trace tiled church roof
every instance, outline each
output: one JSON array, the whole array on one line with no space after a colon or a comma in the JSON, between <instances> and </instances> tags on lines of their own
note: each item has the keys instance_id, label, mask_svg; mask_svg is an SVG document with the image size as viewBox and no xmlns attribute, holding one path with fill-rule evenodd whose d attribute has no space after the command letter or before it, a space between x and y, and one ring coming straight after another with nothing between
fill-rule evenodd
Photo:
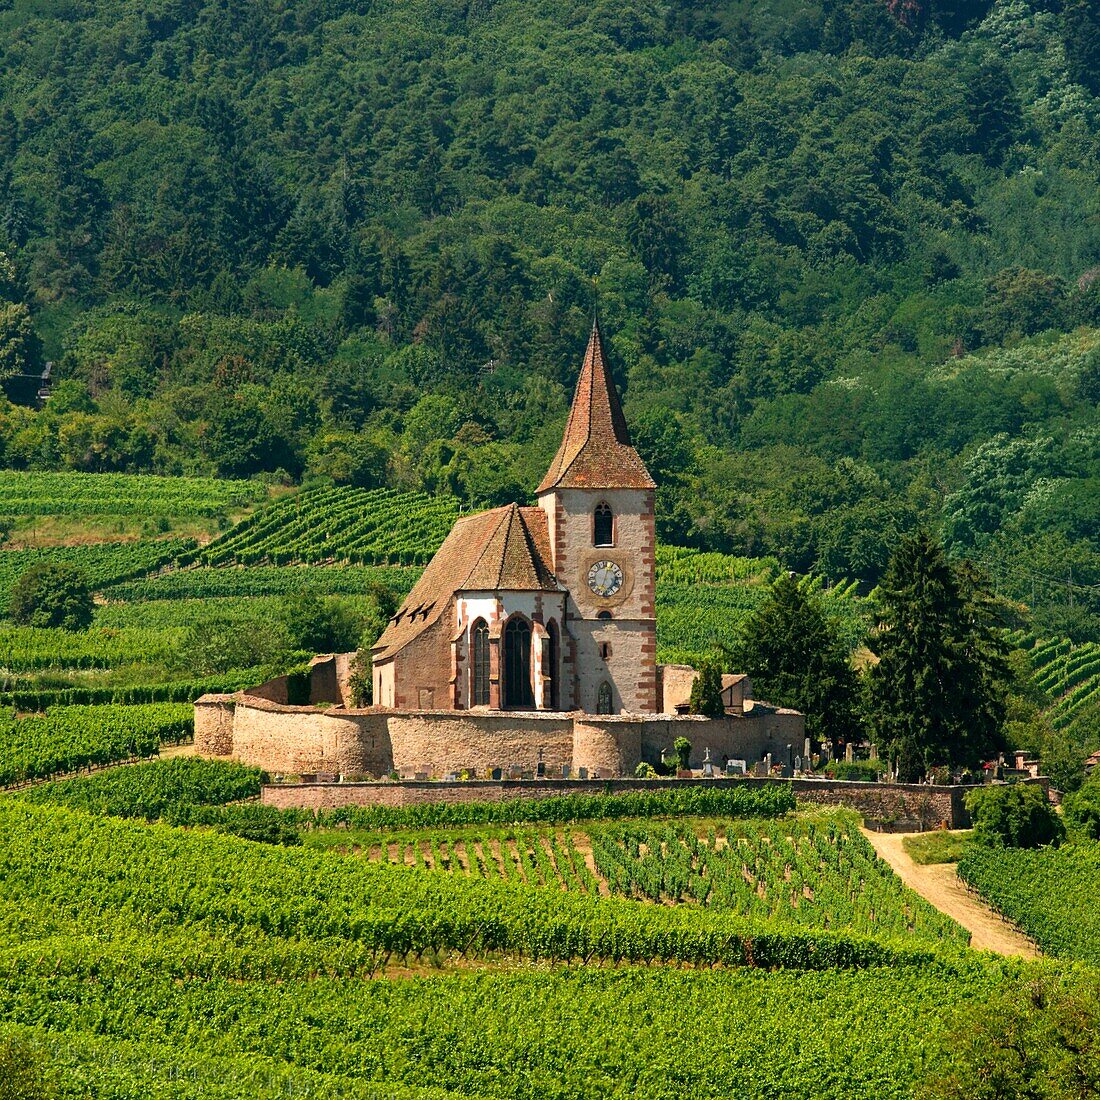
<instances>
[{"instance_id":1,"label":"tiled church roof","mask_svg":"<svg viewBox=\"0 0 1100 1100\"><path fill-rule=\"evenodd\" d=\"M513 504L459 519L372 650L375 662L391 657L438 620L454 594L461 591L561 591L548 562L552 561L546 513L539 507L523 507Z\"/></svg>"},{"instance_id":2,"label":"tiled church roof","mask_svg":"<svg viewBox=\"0 0 1100 1100\"><path fill-rule=\"evenodd\" d=\"M563 441L546 475L537 490L540 494L552 488L623 488L652 489L656 485L631 442L629 432L605 355L598 323L594 323L576 389Z\"/></svg>"}]
</instances>

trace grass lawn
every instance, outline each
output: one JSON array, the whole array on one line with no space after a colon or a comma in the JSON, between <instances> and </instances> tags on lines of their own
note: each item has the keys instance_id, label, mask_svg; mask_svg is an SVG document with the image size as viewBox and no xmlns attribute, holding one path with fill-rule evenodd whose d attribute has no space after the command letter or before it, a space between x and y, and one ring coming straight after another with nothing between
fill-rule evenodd
<instances>
[{"instance_id":1,"label":"grass lawn","mask_svg":"<svg viewBox=\"0 0 1100 1100\"><path fill-rule=\"evenodd\" d=\"M966 845L973 835L973 830L962 830L956 831L938 830L915 836L908 836L903 839L904 848L916 864L926 865L957 862L961 857Z\"/></svg>"}]
</instances>

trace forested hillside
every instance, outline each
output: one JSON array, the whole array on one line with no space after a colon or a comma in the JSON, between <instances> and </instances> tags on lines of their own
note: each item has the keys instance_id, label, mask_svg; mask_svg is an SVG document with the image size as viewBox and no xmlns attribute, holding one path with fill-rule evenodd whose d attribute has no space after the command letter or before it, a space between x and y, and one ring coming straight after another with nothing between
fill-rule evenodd
<instances>
[{"instance_id":1,"label":"forested hillside","mask_svg":"<svg viewBox=\"0 0 1100 1100\"><path fill-rule=\"evenodd\" d=\"M468 506L525 498L543 472L558 440L598 286L599 306L638 443L660 483L661 538L875 583L898 534L925 521L992 571L1002 591L1036 607L1039 633L1100 641L1100 167L1100 12L1093 0L731 0L727 3L494 0L0 0L0 370L15 401L29 402L44 361L54 361L53 395L41 412L24 403L0 408L0 461L12 468L328 478L342 484L454 493Z\"/></svg>"}]
</instances>

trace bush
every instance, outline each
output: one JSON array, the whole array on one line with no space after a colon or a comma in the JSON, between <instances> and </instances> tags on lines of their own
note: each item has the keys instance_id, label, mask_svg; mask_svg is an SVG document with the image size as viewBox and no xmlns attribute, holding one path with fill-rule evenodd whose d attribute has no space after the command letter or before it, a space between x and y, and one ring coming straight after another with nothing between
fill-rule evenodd
<instances>
[{"instance_id":1,"label":"bush","mask_svg":"<svg viewBox=\"0 0 1100 1100\"><path fill-rule=\"evenodd\" d=\"M673 746L676 756L678 765L680 770L687 770L689 767L689 760L692 747L690 741L686 738L681 736L676 739Z\"/></svg>"},{"instance_id":2,"label":"bush","mask_svg":"<svg viewBox=\"0 0 1100 1100\"><path fill-rule=\"evenodd\" d=\"M1066 796L1063 802L1063 815L1069 829L1095 840L1100 840L1100 776L1095 775L1075 792Z\"/></svg>"},{"instance_id":3,"label":"bush","mask_svg":"<svg viewBox=\"0 0 1100 1100\"><path fill-rule=\"evenodd\" d=\"M1041 786L1028 784L1011 784L979 788L966 796L966 804L974 823L976 840L989 845L1019 848L1032 848L1059 843L1064 837L1065 829Z\"/></svg>"},{"instance_id":4,"label":"bush","mask_svg":"<svg viewBox=\"0 0 1100 1100\"><path fill-rule=\"evenodd\" d=\"M9 614L15 622L36 627L84 630L91 624L94 611L93 597L85 574L74 566L62 563L36 565L23 573L12 588L9 603Z\"/></svg>"},{"instance_id":5,"label":"bush","mask_svg":"<svg viewBox=\"0 0 1100 1100\"><path fill-rule=\"evenodd\" d=\"M826 770L826 775L839 780L873 782L878 781L887 768L886 762L881 760L860 760L858 761L840 761L830 765Z\"/></svg>"}]
</instances>

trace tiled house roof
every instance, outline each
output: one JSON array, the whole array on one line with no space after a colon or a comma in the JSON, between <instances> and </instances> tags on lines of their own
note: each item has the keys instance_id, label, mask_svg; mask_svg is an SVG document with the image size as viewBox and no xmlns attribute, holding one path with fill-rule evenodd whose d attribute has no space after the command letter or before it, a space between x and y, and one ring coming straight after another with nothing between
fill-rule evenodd
<instances>
[{"instance_id":1,"label":"tiled house roof","mask_svg":"<svg viewBox=\"0 0 1100 1100\"><path fill-rule=\"evenodd\" d=\"M391 657L438 620L454 594L463 591L562 591L550 568L550 542L546 513L540 508L527 508L513 504L459 519L371 651L376 662Z\"/></svg>"},{"instance_id":2,"label":"tiled house roof","mask_svg":"<svg viewBox=\"0 0 1100 1100\"><path fill-rule=\"evenodd\" d=\"M569 418L562 443L537 491L542 493L552 488L625 488L652 489L656 485L633 445L604 352L598 323L594 323L574 396Z\"/></svg>"}]
</instances>

